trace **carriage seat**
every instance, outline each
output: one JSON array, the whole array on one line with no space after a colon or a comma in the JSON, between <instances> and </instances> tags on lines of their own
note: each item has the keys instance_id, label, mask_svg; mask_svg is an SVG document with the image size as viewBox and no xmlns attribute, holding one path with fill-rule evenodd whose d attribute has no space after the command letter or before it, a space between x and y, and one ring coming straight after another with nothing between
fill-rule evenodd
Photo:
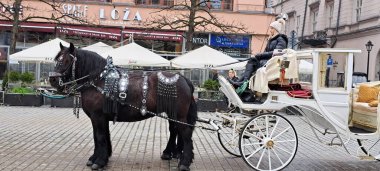
<instances>
[{"instance_id":1,"label":"carriage seat","mask_svg":"<svg viewBox=\"0 0 380 171\"><path fill-rule=\"evenodd\" d=\"M379 102L378 103L379 98L378 95L380 91L380 81L378 84L370 83L366 83L360 84L358 88L353 89L353 93L352 114L352 125L355 127L360 128L367 131L374 132L377 130L378 126L377 119L378 121L380 111L378 106Z\"/></svg>"},{"instance_id":2,"label":"carriage seat","mask_svg":"<svg viewBox=\"0 0 380 171\"><path fill-rule=\"evenodd\" d=\"M262 93L268 93L269 88L267 84L289 84L289 79L297 79L298 77L298 65L295 51L291 49L284 49L285 53L281 55L275 56L274 56L270 59L268 61L265 66L262 67L257 70L256 73L253 84L251 81L251 87L250 85L251 90L256 91ZM283 68L285 69L284 78L281 82L280 78L282 74L281 71L282 67Z\"/></svg>"},{"instance_id":3,"label":"carriage seat","mask_svg":"<svg viewBox=\"0 0 380 171\"><path fill-rule=\"evenodd\" d=\"M236 92L235 89L232 84L229 83L227 79L220 75L219 74L218 78L220 85L220 90L228 99L229 103L241 109L248 110L253 110L251 103L245 103L241 100L239 96Z\"/></svg>"}]
</instances>

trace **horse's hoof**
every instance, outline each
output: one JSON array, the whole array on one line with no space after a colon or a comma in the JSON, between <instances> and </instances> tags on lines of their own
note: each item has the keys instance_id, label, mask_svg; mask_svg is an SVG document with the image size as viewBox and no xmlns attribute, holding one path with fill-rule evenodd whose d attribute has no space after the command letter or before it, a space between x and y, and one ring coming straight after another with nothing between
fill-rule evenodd
<instances>
[{"instance_id":1,"label":"horse's hoof","mask_svg":"<svg viewBox=\"0 0 380 171\"><path fill-rule=\"evenodd\" d=\"M101 165L96 164L92 164L91 168L92 170L96 170L101 171L99 170L104 170L103 167L99 166Z\"/></svg>"},{"instance_id":2,"label":"horse's hoof","mask_svg":"<svg viewBox=\"0 0 380 171\"><path fill-rule=\"evenodd\" d=\"M164 153L161 155L161 159L164 160L171 160L172 159L171 154Z\"/></svg>"},{"instance_id":3,"label":"horse's hoof","mask_svg":"<svg viewBox=\"0 0 380 171\"><path fill-rule=\"evenodd\" d=\"M190 170L189 166L181 165L180 164L179 169L181 171L190 171Z\"/></svg>"},{"instance_id":4,"label":"horse's hoof","mask_svg":"<svg viewBox=\"0 0 380 171\"><path fill-rule=\"evenodd\" d=\"M90 160L88 160L86 164L86 166L92 166L93 164L94 163Z\"/></svg>"}]
</instances>

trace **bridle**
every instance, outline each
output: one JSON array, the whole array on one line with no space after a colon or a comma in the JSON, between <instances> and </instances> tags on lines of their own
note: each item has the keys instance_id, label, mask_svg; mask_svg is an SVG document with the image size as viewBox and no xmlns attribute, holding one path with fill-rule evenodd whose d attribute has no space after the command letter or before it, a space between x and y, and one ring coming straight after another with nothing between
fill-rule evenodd
<instances>
[{"instance_id":1,"label":"bridle","mask_svg":"<svg viewBox=\"0 0 380 171\"><path fill-rule=\"evenodd\" d=\"M65 94L69 95L74 93L85 85L87 82L83 84L79 85L78 82L79 81L89 77L91 75L89 74L80 78L76 79L75 73L77 57L75 55L71 54L70 53L70 57L72 57L72 61L71 62L62 73L56 72L49 72L49 77L54 77L58 78L58 85L62 87L65 87L63 91L64 91ZM65 78L70 72L70 67L71 69L71 77L68 82L63 82L63 78ZM58 60L56 66L63 66L63 60ZM65 92L66 86L68 86L69 84L68 90L69 91ZM59 57L60 58L63 56Z\"/></svg>"}]
</instances>

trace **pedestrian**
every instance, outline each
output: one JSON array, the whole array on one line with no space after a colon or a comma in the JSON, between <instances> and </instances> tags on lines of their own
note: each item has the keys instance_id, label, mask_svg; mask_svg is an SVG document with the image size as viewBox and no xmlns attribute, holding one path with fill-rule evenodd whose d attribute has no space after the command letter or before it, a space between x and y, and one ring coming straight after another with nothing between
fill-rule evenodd
<instances>
[{"instance_id":1,"label":"pedestrian","mask_svg":"<svg viewBox=\"0 0 380 171\"><path fill-rule=\"evenodd\" d=\"M232 82L236 82L238 79L239 81L239 79L236 74L236 71L234 69L230 69L228 72L228 75L227 80L231 82L232 80ZM236 86L235 88L237 88Z\"/></svg>"},{"instance_id":2,"label":"pedestrian","mask_svg":"<svg viewBox=\"0 0 380 171\"><path fill-rule=\"evenodd\" d=\"M264 52L262 53L257 54L249 59L246 65L245 72L244 72L242 77L236 81L230 82L235 86L241 86L245 81L249 80L252 74L260 67L261 67L266 64L266 63L273 55L274 50L277 49L283 49L287 48L288 40L287 36L284 34L282 34L285 23L284 19L281 18L276 21L272 22L270 25L270 35Z\"/></svg>"}]
</instances>

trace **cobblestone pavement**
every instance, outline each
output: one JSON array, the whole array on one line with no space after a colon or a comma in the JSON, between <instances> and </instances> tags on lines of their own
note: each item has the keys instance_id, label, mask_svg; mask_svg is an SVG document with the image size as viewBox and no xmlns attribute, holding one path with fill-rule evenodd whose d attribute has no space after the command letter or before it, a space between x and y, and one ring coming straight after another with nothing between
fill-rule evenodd
<instances>
[{"instance_id":1,"label":"cobblestone pavement","mask_svg":"<svg viewBox=\"0 0 380 171\"><path fill-rule=\"evenodd\" d=\"M66 109L43 107L0 107L0 170L90 170L85 164L93 149L92 129L90 121L82 112L78 120L72 115L72 109ZM161 161L160 155L166 145L169 133L167 121L158 118L134 123L117 123L110 126L113 149L113 155L110 160L107 170L175 170L177 163L173 161ZM311 130L298 116L287 116L295 126L299 137L299 147L296 157L286 170L380 170L380 163L375 161L362 161L347 154L342 147L330 147L318 142ZM216 134L209 131L197 129L193 135L195 159L191 167L195 171L218 170L250 170L241 158L234 157L225 152L219 143ZM354 143L349 145L351 151L355 151L358 146ZM203 116L210 115L207 113L199 113Z\"/></svg>"}]
</instances>

